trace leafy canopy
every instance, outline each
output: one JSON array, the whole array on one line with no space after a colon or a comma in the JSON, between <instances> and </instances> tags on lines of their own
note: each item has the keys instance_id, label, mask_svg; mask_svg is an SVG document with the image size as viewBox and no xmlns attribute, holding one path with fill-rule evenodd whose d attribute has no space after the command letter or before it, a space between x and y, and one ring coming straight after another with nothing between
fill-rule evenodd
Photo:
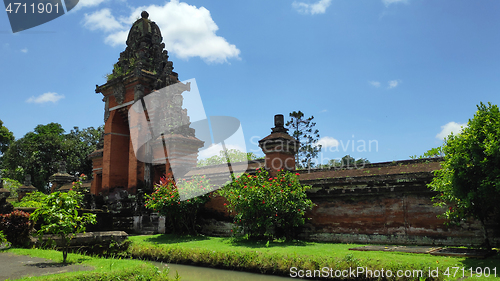
<instances>
[{"instance_id":1,"label":"leafy canopy","mask_svg":"<svg viewBox=\"0 0 500 281\"><path fill-rule=\"evenodd\" d=\"M489 241L485 221L490 218L492 214L499 210L500 194L500 112L498 106L488 103L488 105L481 103L473 118L469 120L467 125L460 134L446 137L442 150L445 160L441 163L442 169L435 172L435 176L429 187L440 193L435 197L438 206L448 206L443 216L453 223L459 223L468 217L476 218L482 223L485 236L485 244L489 248Z\"/></svg>"},{"instance_id":2,"label":"leafy canopy","mask_svg":"<svg viewBox=\"0 0 500 281\"><path fill-rule=\"evenodd\" d=\"M67 135L61 125L56 123L51 123L46 125L38 125L32 132L28 132L24 137L12 142L8 149L4 155L4 160L5 176L22 182L25 174L30 174L32 179L32 184L41 191L47 191L49 177L58 171L59 166L59 162L63 160L67 162L67 172L74 175L78 173L92 174L92 162L86 157L95 149L100 137L102 131L102 127L95 129L91 127L81 130L76 127Z\"/></svg>"}]
</instances>

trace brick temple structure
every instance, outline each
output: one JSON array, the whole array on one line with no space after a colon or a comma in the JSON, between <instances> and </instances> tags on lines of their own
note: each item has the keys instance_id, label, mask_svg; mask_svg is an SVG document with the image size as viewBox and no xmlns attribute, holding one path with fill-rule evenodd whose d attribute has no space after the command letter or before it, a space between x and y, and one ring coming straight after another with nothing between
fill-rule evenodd
<instances>
[{"instance_id":1,"label":"brick temple structure","mask_svg":"<svg viewBox=\"0 0 500 281\"><path fill-rule=\"evenodd\" d=\"M96 86L95 92L102 94L105 105L104 116L105 125L103 138L95 151L88 156L93 162L93 180L91 186L91 193L96 195L117 188L121 188L133 194L139 188L151 188L153 182L157 182L161 176L170 172L173 166L182 159L182 163L176 164L188 167L196 165L198 148L203 147L203 142L195 138L193 129L184 126L183 130L169 132L166 137L151 135L150 123L172 124L176 118L186 122L190 122L186 110L182 110L182 91L189 91L189 84L183 84L178 79L178 74L173 71L173 65L163 44L160 30L156 23L148 19L148 12L142 12L141 17L131 26L126 43L127 47L120 55L118 62L114 66L113 73L108 76L108 81L104 85ZM132 110L134 114L146 116L141 123L136 119L136 124L129 124L129 109L137 102L144 104L143 98L167 87L172 85L176 87L168 87L169 91L165 92L163 101L169 105L161 107L162 111L151 109L137 112ZM140 153L148 155L152 161L138 161L132 143L131 136L143 138L147 137L151 140L140 149Z\"/></svg>"}]
</instances>

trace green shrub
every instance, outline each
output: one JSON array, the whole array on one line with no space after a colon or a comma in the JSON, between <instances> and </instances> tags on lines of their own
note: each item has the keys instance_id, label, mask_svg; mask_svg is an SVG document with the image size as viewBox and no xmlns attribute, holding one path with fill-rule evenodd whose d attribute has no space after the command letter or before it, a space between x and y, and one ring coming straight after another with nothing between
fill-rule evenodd
<instances>
[{"instance_id":1,"label":"green shrub","mask_svg":"<svg viewBox=\"0 0 500 281\"><path fill-rule=\"evenodd\" d=\"M30 219L35 222L40 220L41 226L40 230L38 232L39 235L48 234L55 234L60 235L64 243L63 252L63 263L65 263L67 258L69 243L72 238L74 233L80 233L85 231L85 225L89 223L96 223L96 215L94 214L85 213L81 216L78 215L77 207L78 209L79 207L77 200L78 195L74 192L65 193L59 192L54 192L49 195L44 202L43 206L35 210Z\"/></svg>"},{"instance_id":2,"label":"green shrub","mask_svg":"<svg viewBox=\"0 0 500 281\"><path fill-rule=\"evenodd\" d=\"M243 174L218 192L225 197L229 203L227 207L234 216L235 227L233 231L246 234L250 237L257 238L279 238L284 237L288 239L294 237L296 229L305 223L304 215L307 210L311 209L314 205L311 200L307 198L306 191L311 187L301 185L298 179L298 175L287 171L279 171L275 177L270 177L269 173L263 168L258 168L255 175L247 174Z\"/></svg>"},{"instance_id":3,"label":"green shrub","mask_svg":"<svg viewBox=\"0 0 500 281\"><path fill-rule=\"evenodd\" d=\"M44 203L43 203L47 197L47 195L41 192L37 191L38 192L32 192L27 194L22 198L20 202L14 202L13 205L15 207L26 207L37 208L41 207Z\"/></svg>"},{"instance_id":4,"label":"green shrub","mask_svg":"<svg viewBox=\"0 0 500 281\"><path fill-rule=\"evenodd\" d=\"M30 235L33 229L33 224L30 220L30 215L24 211L15 210L9 214L4 215L0 215L0 231L3 231L9 242L16 246L28 246L30 239Z\"/></svg>"},{"instance_id":5,"label":"green shrub","mask_svg":"<svg viewBox=\"0 0 500 281\"><path fill-rule=\"evenodd\" d=\"M145 207L157 212L161 215L165 217L166 228L176 233L193 234L197 233L196 229L197 227L196 223L198 211L210 198L209 194L205 194L198 196L194 196L204 192L204 190L210 190L210 185L207 179L203 176L195 176L189 180L181 180L176 183L170 176L165 176L161 178L159 183L155 184L155 188L153 193L149 195L145 195L146 200ZM187 200L182 200L178 190L182 190L184 195L188 193Z\"/></svg>"}]
</instances>

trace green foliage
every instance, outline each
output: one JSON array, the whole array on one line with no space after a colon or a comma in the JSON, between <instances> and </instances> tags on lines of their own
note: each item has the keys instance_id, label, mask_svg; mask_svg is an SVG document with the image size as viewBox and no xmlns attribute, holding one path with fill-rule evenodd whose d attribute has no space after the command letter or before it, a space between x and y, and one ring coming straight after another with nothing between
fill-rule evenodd
<instances>
[{"instance_id":1,"label":"green foliage","mask_svg":"<svg viewBox=\"0 0 500 281\"><path fill-rule=\"evenodd\" d=\"M18 197L17 190L22 184L19 182L13 179L7 178L0 178L0 180L3 180L3 187L10 191L10 198L16 198Z\"/></svg>"},{"instance_id":2,"label":"green foliage","mask_svg":"<svg viewBox=\"0 0 500 281\"><path fill-rule=\"evenodd\" d=\"M498 106L494 105L481 103L473 118L469 120L467 125L459 135L452 134L446 138L442 150L444 154L444 160L441 164L442 169L435 172L435 176L429 187L440 193L433 199L437 201L436 205L448 207L443 216L453 223L459 223L469 216L475 218L482 222L486 247L490 247L487 229L485 223L495 212L499 211L500 193L500 112Z\"/></svg>"},{"instance_id":3,"label":"green foliage","mask_svg":"<svg viewBox=\"0 0 500 281\"><path fill-rule=\"evenodd\" d=\"M168 175L161 178L159 183L155 184L154 191L151 195L145 195L146 200L145 207L153 210L166 217L166 228L176 233L185 233L196 234L196 221L199 208L203 206L210 199L210 195L203 192L210 190L210 185L208 180L203 176L195 176L188 180L184 179L176 182ZM192 198L181 201L179 190L182 190ZM201 193L205 194L198 196Z\"/></svg>"},{"instance_id":4,"label":"green foliage","mask_svg":"<svg viewBox=\"0 0 500 281\"><path fill-rule=\"evenodd\" d=\"M39 208L43 206L45 201L47 197L47 195L41 192L37 191L38 192L32 192L27 194L22 198L20 202L16 202L12 203L14 207L22 207Z\"/></svg>"},{"instance_id":5,"label":"green foliage","mask_svg":"<svg viewBox=\"0 0 500 281\"><path fill-rule=\"evenodd\" d=\"M369 160L365 158L360 158L356 160L355 158L349 155L346 155L340 159L340 161L336 159L331 159L327 164L319 165L319 168L325 168L323 169L329 168L340 169L359 168L363 168L366 164L370 164Z\"/></svg>"},{"instance_id":6,"label":"green foliage","mask_svg":"<svg viewBox=\"0 0 500 281\"><path fill-rule=\"evenodd\" d=\"M0 245L1 245L8 242L7 237L3 232L4 231L0 231Z\"/></svg>"},{"instance_id":7,"label":"green foliage","mask_svg":"<svg viewBox=\"0 0 500 281\"><path fill-rule=\"evenodd\" d=\"M304 224L305 220L304 215L307 210L311 209L314 205L311 200L307 198L306 191L311 188L300 184L298 178L298 173L294 174L290 172L279 171L275 177L271 177L267 171L263 168L258 168L255 175L247 174L243 174L225 187L219 190L219 194L225 197L229 203L227 207L234 216L235 230L237 232L246 234L250 237L260 238L271 237L280 237L293 238L295 229Z\"/></svg>"},{"instance_id":8,"label":"green foliage","mask_svg":"<svg viewBox=\"0 0 500 281\"><path fill-rule=\"evenodd\" d=\"M433 148L425 152L423 155L417 156L415 155L409 157L412 159L418 159L433 158L442 157L444 156L444 152L442 147L440 145L439 147Z\"/></svg>"},{"instance_id":9,"label":"green foliage","mask_svg":"<svg viewBox=\"0 0 500 281\"><path fill-rule=\"evenodd\" d=\"M2 120L0 120L0 168L2 165L2 156L7 150L11 142L14 141L14 137L13 133L6 128L3 124Z\"/></svg>"},{"instance_id":10,"label":"green foliage","mask_svg":"<svg viewBox=\"0 0 500 281\"><path fill-rule=\"evenodd\" d=\"M313 167L312 159L316 158L318 154L321 150L321 145L316 145L316 144L320 137L318 129L314 129L316 123L311 121L315 118L314 117L304 118L304 114L300 111L294 111L288 115L292 118L285 124L292 133L292 136L300 142L300 146L298 151L296 155L296 165L300 168Z\"/></svg>"},{"instance_id":11,"label":"green foliage","mask_svg":"<svg viewBox=\"0 0 500 281\"><path fill-rule=\"evenodd\" d=\"M88 154L94 151L98 142L102 131L102 127L95 129L91 127L81 130L76 127L68 134L64 134L64 130L60 124L55 123L51 123L46 125L38 125L33 132L29 132L22 138L12 142L9 148L2 158L4 163L5 172L4 176L22 182L24 179L25 174L30 174L32 179L32 184L40 191L48 191L48 181L49 177L58 171L60 161L63 160L67 162L67 172L74 175L78 173L92 174L92 165L91 160L87 159Z\"/></svg>"},{"instance_id":12,"label":"green foliage","mask_svg":"<svg viewBox=\"0 0 500 281\"><path fill-rule=\"evenodd\" d=\"M72 175L83 174L88 175L92 175L92 160L88 158L88 155L94 152L104 130L104 126L99 126L98 128L90 127L82 129L75 127L69 133L65 135L64 142L64 159L67 165L66 168L68 173Z\"/></svg>"},{"instance_id":13,"label":"green foliage","mask_svg":"<svg viewBox=\"0 0 500 281\"><path fill-rule=\"evenodd\" d=\"M73 233L80 233L85 231L85 225L91 223L96 223L96 215L94 214L84 213L82 216L78 215L77 207L79 208L75 192L70 191L69 193L54 192L47 197L42 206L34 211L30 219L41 223L41 227L38 233L39 235L48 234L53 234L60 235L65 244L63 251L63 263L65 263L68 251L69 242L73 237Z\"/></svg>"},{"instance_id":14,"label":"green foliage","mask_svg":"<svg viewBox=\"0 0 500 281\"><path fill-rule=\"evenodd\" d=\"M30 239L30 235L33 229L33 224L30 220L30 215L24 211L14 210L13 212L4 215L0 215L0 231L4 231L3 232L9 242L16 246L28 246Z\"/></svg>"},{"instance_id":15,"label":"green foliage","mask_svg":"<svg viewBox=\"0 0 500 281\"><path fill-rule=\"evenodd\" d=\"M236 149L228 149L227 152L227 156L232 163L237 162L248 161L257 159L257 157L254 153L250 152L246 153L240 151ZM211 157L198 161L197 166L198 167L208 166L222 164L227 164L227 160L225 152L220 150L219 155L215 155Z\"/></svg>"}]
</instances>

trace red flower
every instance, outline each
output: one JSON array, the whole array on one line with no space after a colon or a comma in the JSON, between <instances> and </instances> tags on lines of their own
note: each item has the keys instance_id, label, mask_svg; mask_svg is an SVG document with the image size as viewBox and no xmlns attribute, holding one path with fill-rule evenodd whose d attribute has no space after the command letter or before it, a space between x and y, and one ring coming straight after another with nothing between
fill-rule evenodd
<instances>
[{"instance_id":1,"label":"red flower","mask_svg":"<svg viewBox=\"0 0 500 281\"><path fill-rule=\"evenodd\" d=\"M297 173L295 175L299 176L301 174Z\"/></svg>"},{"instance_id":2,"label":"red flower","mask_svg":"<svg viewBox=\"0 0 500 281\"><path fill-rule=\"evenodd\" d=\"M262 204L265 204L265 201L262 201Z\"/></svg>"}]
</instances>

